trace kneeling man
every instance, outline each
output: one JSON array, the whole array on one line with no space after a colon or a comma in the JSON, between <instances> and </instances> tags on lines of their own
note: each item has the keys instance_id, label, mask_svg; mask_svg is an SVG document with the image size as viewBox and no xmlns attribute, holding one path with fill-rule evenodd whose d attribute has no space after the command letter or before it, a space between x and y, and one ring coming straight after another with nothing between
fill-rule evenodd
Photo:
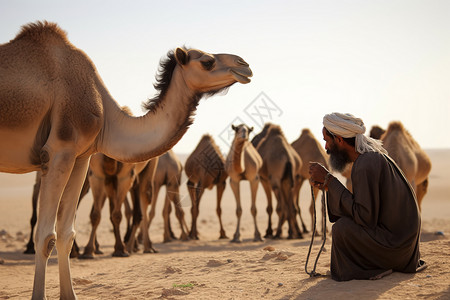
<instances>
[{"instance_id":1,"label":"kneeling man","mask_svg":"<svg viewBox=\"0 0 450 300\"><path fill-rule=\"evenodd\" d=\"M334 170L342 172L348 163L353 163L351 175L353 186L353 193L346 189L328 170L318 163L311 163L309 170L313 184L328 191L327 207L330 221L334 223L332 230L331 275L334 280L341 281L356 279L376 279L395 271L411 273L424 269L427 265L420 259L419 244L421 221L415 193L400 169L389 156L379 141L365 136L365 127L363 121L350 114L333 113L325 116L323 120L323 135L326 143L325 148L330 156L330 165Z\"/></svg>"}]
</instances>

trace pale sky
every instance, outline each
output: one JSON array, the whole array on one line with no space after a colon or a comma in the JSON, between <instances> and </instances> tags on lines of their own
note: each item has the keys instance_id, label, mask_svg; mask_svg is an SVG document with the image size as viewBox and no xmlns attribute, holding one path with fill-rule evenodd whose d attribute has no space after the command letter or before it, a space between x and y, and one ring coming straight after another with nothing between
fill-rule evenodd
<instances>
[{"instance_id":1,"label":"pale sky","mask_svg":"<svg viewBox=\"0 0 450 300\"><path fill-rule=\"evenodd\" d=\"M5 43L14 38L22 25L39 20L55 21L66 31L71 42L86 53L92 59L111 94L119 104L129 106L136 115L142 115L141 103L155 94L153 86L159 61L170 50L183 45L212 53L231 53L243 57L251 66L254 76L250 85L234 84L226 95L218 95L200 102L194 123L174 149L177 153L191 153L204 133L212 135L225 154L229 151L230 138L228 130L231 124L245 122L259 132L264 121L279 124L290 142L298 138L303 128L310 128L318 140L322 141L322 119L325 114L336 111L351 113L363 119L368 131L375 124L387 128L389 121L400 120L423 148L450 148L450 1L427 0L349 1L227 1L217 4L212 1L58 1L42 0L38 1L0 0L0 43Z\"/></svg>"}]
</instances>

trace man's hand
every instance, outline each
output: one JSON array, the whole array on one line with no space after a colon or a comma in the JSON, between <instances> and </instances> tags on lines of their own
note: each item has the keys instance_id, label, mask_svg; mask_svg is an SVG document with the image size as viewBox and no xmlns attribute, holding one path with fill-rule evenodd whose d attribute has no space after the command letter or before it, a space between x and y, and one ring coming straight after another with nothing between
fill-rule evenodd
<instances>
[{"instance_id":1,"label":"man's hand","mask_svg":"<svg viewBox=\"0 0 450 300\"><path fill-rule=\"evenodd\" d=\"M328 182L326 182L324 187L325 178L329 172L322 164L315 162L310 162L309 171L311 184L316 187L320 189L322 189L326 188Z\"/></svg>"}]
</instances>

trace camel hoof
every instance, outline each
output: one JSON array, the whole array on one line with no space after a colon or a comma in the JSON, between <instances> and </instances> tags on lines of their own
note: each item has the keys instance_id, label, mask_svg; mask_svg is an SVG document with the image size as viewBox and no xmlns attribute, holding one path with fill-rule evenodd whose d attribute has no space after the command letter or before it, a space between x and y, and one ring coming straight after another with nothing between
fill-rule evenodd
<instances>
[{"instance_id":1,"label":"camel hoof","mask_svg":"<svg viewBox=\"0 0 450 300\"><path fill-rule=\"evenodd\" d=\"M229 239L226 235L222 235L218 238L221 239Z\"/></svg>"},{"instance_id":2,"label":"camel hoof","mask_svg":"<svg viewBox=\"0 0 450 300\"><path fill-rule=\"evenodd\" d=\"M35 252L34 248L28 248L22 253L27 254L35 254Z\"/></svg>"},{"instance_id":3,"label":"camel hoof","mask_svg":"<svg viewBox=\"0 0 450 300\"><path fill-rule=\"evenodd\" d=\"M274 237L272 233L271 234L267 234L263 237L267 239L268 238L273 239Z\"/></svg>"},{"instance_id":4,"label":"camel hoof","mask_svg":"<svg viewBox=\"0 0 450 300\"><path fill-rule=\"evenodd\" d=\"M130 256L129 253L122 251L116 251L111 255L114 257L128 257Z\"/></svg>"},{"instance_id":5,"label":"camel hoof","mask_svg":"<svg viewBox=\"0 0 450 300\"><path fill-rule=\"evenodd\" d=\"M236 243L241 243L241 239L239 238L234 238L229 242Z\"/></svg>"},{"instance_id":6,"label":"camel hoof","mask_svg":"<svg viewBox=\"0 0 450 300\"><path fill-rule=\"evenodd\" d=\"M151 249L144 250L143 253L158 253L160 252L153 248L149 248Z\"/></svg>"},{"instance_id":7,"label":"camel hoof","mask_svg":"<svg viewBox=\"0 0 450 300\"><path fill-rule=\"evenodd\" d=\"M263 242L263 239L260 237L255 237L253 240L253 242Z\"/></svg>"},{"instance_id":8,"label":"camel hoof","mask_svg":"<svg viewBox=\"0 0 450 300\"><path fill-rule=\"evenodd\" d=\"M100 255L105 254L100 250L95 250L94 253L98 255Z\"/></svg>"},{"instance_id":9,"label":"camel hoof","mask_svg":"<svg viewBox=\"0 0 450 300\"><path fill-rule=\"evenodd\" d=\"M88 254L84 253L84 254L78 256L78 259L94 259L94 255L92 254Z\"/></svg>"}]
</instances>

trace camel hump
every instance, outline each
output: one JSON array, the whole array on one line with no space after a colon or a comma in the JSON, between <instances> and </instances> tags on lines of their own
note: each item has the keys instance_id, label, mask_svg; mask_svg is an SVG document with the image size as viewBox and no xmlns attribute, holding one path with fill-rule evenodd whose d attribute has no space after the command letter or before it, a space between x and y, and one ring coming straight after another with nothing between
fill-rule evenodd
<instances>
[{"instance_id":1,"label":"camel hump","mask_svg":"<svg viewBox=\"0 0 450 300\"><path fill-rule=\"evenodd\" d=\"M396 131L394 130L402 131L406 131L403 125L400 121L394 121L390 123L388 127L387 131Z\"/></svg>"},{"instance_id":2,"label":"camel hump","mask_svg":"<svg viewBox=\"0 0 450 300\"><path fill-rule=\"evenodd\" d=\"M310 129L308 128L304 128L301 133L301 134L310 135L311 133Z\"/></svg>"},{"instance_id":3,"label":"camel hump","mask_svg":"<svg viewBox=\"0 0 450 300\"><path fill-rule=\"evenodd\" d=\"M50 22L46 21L39 21L34 23L29 23L23 26L22 25L22 29L16 37L15 40L22 39L29 39L37 41L41 41L45 40L50 36L58 38L67 41L67 33L63 30L55 23Z\"/></svg>"}]
</instances>

